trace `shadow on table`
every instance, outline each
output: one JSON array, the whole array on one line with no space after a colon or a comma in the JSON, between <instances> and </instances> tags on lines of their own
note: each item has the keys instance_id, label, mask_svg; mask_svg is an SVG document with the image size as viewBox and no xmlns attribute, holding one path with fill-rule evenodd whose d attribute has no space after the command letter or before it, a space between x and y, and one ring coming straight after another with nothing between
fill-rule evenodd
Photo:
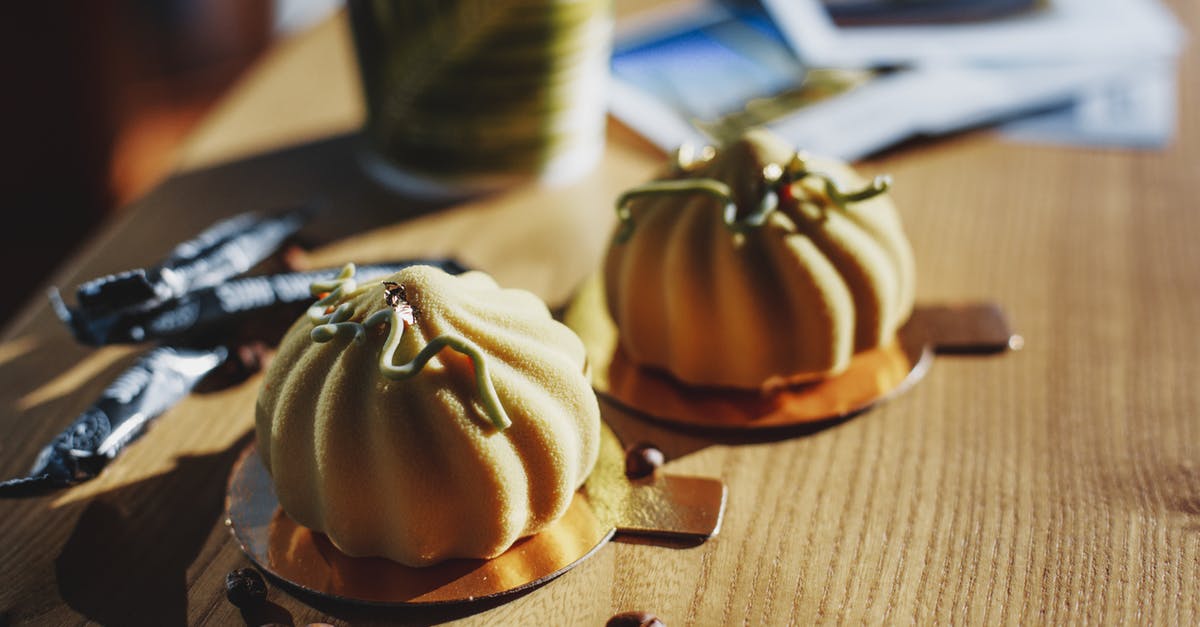
<instances>
[{"instance_id":1,"label":"shadow on table","mask_svg":"<svg viewBox=\"0 0 1200 627\"><path fill-rule=\"evenodd\" d=\"M207 455L178 458L175 467L166 473L103 493L85 506L54 564L59 591L64 601L78 612L99 623L117 625L187 625L187 568L193 563L224 510L225 478L251 436L247 434L226 450Z\"/></svg>"},{"instance_id":2,"label":"shadow on table","mask_svg":"<svg viewBox=\"0 0 1200 627\"><path fill-rule=\"evenodd\" d=\"M382 624L404 626L422 626L435 625L463 619L491 610L538 591L541 585L521 592L496 598L473 602L407 607L396 607L356 605L336 601L297 590L288 590L291 594L309 606L328 616L352 625L363 624Z\"/></svg>"},{"instance_id":3,"label":"shadow on table","mask_svg":"<svg viewBox=\"0 0 1200 627\"><path fill-rule=\"evenodd\" d=\"M364 173L357 158L359 138L353 134L342 134L227 163L175 175L138 202L156 206L171 206L185 211L173 211L170 215L193 214L197 216L193 231L198 232L219 217L243 212L315 203L319 210L311 224L301 232L312 243L325 243L402 219L415 217L446 207L447 203L400 196L380 186Z\"/></svg>"},{"instance_id":4,"label":"shadow on table","mask_svg":"<svg viewBox=\"0 0 1200 627\"><path fill-rule=\"evenodd\" d=\"M150 260L163 258L178 242L155 236L159 233L198 233L218 220L247 211L266 211L304 205L317 207L317 214L298 236L303 244L315 246L398 221L414 218L444 208L447 203L400 196L374 182L362 170L356 156L358 140L355 134L342 134L210 167L175 174L126 208L125 213L138 216L115 227L118 238L133 233L140 245L106 250L103 267L83 268L78 276L68 277L71 286L95 276L144 266Z\"/></svg>"},{"instance_id":5,"label":"shadow on table","mask_svg":"<svg viewBox=\"0 0 1200 627\"><path fill-rule=\"evenodd\" d=\"M766 443L813 435L839 426L864 412L859 412L838 418L777 428L748 430L739 430L675 425L638 414L602 398L601 403L602 417L626 447L639 443L650 443L661 449L668 460L677 459L714 445L745 445Z\"/></svg>"}]
</instances>

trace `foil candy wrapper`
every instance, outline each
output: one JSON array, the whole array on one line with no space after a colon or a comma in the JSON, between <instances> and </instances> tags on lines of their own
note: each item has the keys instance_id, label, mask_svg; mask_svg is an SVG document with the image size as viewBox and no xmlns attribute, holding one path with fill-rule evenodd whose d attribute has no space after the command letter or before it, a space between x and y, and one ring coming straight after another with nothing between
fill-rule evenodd
<instances>
[{"instance_id":1,"label":"foil candy wrapper","mask_svg":"<svg viewBox=\"0 0 1200 627\"><path fill-rule=\"evenodd\" d=\"M272 214L244 213L214 224L196 237L177 245L159 265L148 268L132 270L91 280L77 287L76 297L80 314L90 318L99 318L117 311L129 309L148 309L196 289L214 286L245 272L277 250L286 239L296 233L310 218L311 209L298 208Z\"/></svg>"},{"instance_id":2,"label":"foil candy wrapper","mask_svg":"<svg viewBox=\"0 0 1200 627\"><path fill-rule=\"evenodd\" d=\"M158 347L147 353L113 382L96 401L50 443L41 450L27 477L0 482L0 496L27 496L77 484L97 476L104 466L140 435L153 420L187 395L198 382L227 358L228 352L225 347L219 346L204 350Z\"/></svg>"},{"instance_id":3,"label":"foil candy wrapper","mask_svg":"<svg viewBox=\"0 0 1200 627\"><path fill-rule=\"evenodd\" d=\"M249 277L229 280L215 286L193 290L178 297L143 308L113 310L92 316L87 309L70 309L54 291L49 295L56 314L70 327L77 341L91 345L156 341L184 343L215 335L214 330L224 329L258 313L291 305L310 304L313 298L310 289L311 282L336 278L340 268ZM406 267L419 264L436 266L452 274L462 273L466 269L453 260L422 259L361 266L358 270L360 277L381 277L392 274Z\"/></svg>"}]
</instances>

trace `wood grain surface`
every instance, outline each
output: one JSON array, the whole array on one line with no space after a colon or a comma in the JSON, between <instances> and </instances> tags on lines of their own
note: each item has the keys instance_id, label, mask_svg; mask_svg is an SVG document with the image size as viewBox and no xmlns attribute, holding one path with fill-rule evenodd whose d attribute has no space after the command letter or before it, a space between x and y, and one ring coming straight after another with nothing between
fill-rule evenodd
<instances>
[{"instance_id":1,"label":"wood grain surface","mask_svg":"<svg viewBox=\"0 0 1200 627\"><path fill-rule=\"evenodd\" d=\"M986 131L905 146L859 165L865 173L892 173L894 194L916 252L921 303L997 300L1027 341L1020 352L988 357L940 356L925 379L901 398L847 421L815 432L753 438L709 435L654 426L606 405L603 415L624 439L654 441L668 454L670 472L723 478L731 490L721 535L698 546L668 547L617 540L562 578L505 603L418 611L372 610L295 596L276 584L264 609L245 616L223 598L224 574L247 563L222 523L225 477L250 435L257 379L223 390L194 394L173 409L96 480L47 497L0 501L0 624L48 624L431 623L602 625L615 612L645 609L671 625L773 625L814 623L1200 623L1200 403L1197 326L1200 315L1200 59L1193 46L1184 53L1178 137L1163 151L1082 150L1009 143ZM317 265L429 254L452 255L560 305L600 258L613 221L612 202L621 189L650 176L662 156L613 122L603 165L584 182L564 189L528 188L442 208L395 199L364 180L355 163L353 130L363 119L345 23L339 18L279 47L232 93L194 139L180 171L105 229L53 278L59 286L153 262L178 242L222 216L321 197L326 208L306 237L317 246L307 261ZM70 422L138 352L137 347L93 349L76 345L42 302L33 302L3 334L0 355L0 475L22 474L40 446ZM1200 4L1177 0L1171 6L1189 28L1200 26Z\"/></svg>"}]
</instances>

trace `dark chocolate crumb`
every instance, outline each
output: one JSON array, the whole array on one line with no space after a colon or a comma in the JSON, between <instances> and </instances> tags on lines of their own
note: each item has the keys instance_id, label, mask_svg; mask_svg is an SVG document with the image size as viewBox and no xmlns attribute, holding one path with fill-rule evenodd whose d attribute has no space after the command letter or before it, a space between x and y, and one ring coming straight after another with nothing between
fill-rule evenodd
<instances>
[{"instance_id":1,"label":"dark chocolate crumb","mask_svg":"<svg viewBox=\"0 0 1200 627\"><path fill-rule=\"evenodd\" d=\"M264 602L267 596L267 587L265 581L258 571L252 568L241 568L228 573L225 580L226 594L228 600L234 605L242 609L246 609L258 606Z\"/></svg>"},{"instance_id":2,"label":"dark chocolate crumb","mask_svg":"<svg viewBox=\"0 0 1200 627\"><path fill-rule=\"evenodd\" d=\"M261 341L250 341L231 347L229 356L224 363L209 375L208 387L216 389L233 385L240 383L262 370L268 363L274 352L270 346Z\"/></svg>"},{"instance_id":3,"label":"dark chocolate crumb","mask_svg":"<svg viewBox=\"0 0 1200 627\"><path fill-rule=\"evenodd\" d=\"M649 443L639 443L629 448L626 453L625 466L626 476L631 479L639 479L651 475L661 466L665 463L665 457L661 450Z\"/></svg>"},{"instance_id":4,"label":"dark chocolate crumb","mask_svg":"<svg viewBox=\"0 0 1200 627\"><path fill-rule=\"evenodd\" d=\"M255 374L265 368L273 354L273 349L265 343L260 341L253 341L236 346L232 356L239 373L244 373L245 377Z\"/></svg>"},{"instance_id":5,"label":"dark chocolate crumb","mask_svg":"<svg viewBox=\"0 0 1200 627\"><path fill-rule=\"evenodd\" d=\"M648 612L636 611L630 611L617 614L610 618L606 623L606 627L666 627L665 623L655 615Z\"/></svg>"}]
</instances>

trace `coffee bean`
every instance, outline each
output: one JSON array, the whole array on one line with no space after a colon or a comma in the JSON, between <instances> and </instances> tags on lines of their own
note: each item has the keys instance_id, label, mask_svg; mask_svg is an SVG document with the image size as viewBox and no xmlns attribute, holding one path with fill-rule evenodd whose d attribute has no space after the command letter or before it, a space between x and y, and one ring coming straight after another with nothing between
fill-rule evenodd
<instances>
[{"instance_id":1,"label":"coffee bean","mask_svg":"<svg viewBox=\"0 0 1200 627\"><path fill-rule=\"evenodd\" d=\"M638 479L651 475L661 466L665 463L665 457L661 450L648 443L640 443L627 450L625 462L625 468L626 476L631 479Z\"/></svg>"},{"instance_id":2,"label":"coffee bean","mask_svg":"<svg viewBox=\"0 0 1200 627\"><path fill-rule=\"evenodd\" d=\"M267 598L267 587L265 581L258 571L252 568L241 568L227 574L225 581L227 599L234 605L243 609L252 608L262 603Z\"/></svg>"}]
</instances>

